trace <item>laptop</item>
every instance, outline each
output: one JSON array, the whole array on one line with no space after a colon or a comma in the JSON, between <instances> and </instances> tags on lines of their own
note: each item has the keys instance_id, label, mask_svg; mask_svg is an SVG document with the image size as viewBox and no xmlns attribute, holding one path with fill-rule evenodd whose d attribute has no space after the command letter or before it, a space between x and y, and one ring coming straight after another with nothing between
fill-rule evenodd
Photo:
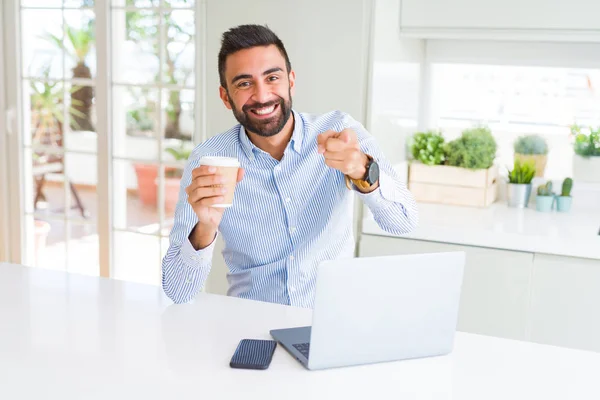
<instances>
[{"instance_id":1,"label":"laptop","mask_svg":"<svg viewBox=\"0 0 600 400\"><path fill-rule=\"evenodd\" d=\"M308 369L314 370L446 355L452 352L457 322L465 259L465 252L446 252L422 254L358 258L327 261L320 264L317 275L315 299L311 326L270 330L271 336Z\"/></svg>"}]
</instances>

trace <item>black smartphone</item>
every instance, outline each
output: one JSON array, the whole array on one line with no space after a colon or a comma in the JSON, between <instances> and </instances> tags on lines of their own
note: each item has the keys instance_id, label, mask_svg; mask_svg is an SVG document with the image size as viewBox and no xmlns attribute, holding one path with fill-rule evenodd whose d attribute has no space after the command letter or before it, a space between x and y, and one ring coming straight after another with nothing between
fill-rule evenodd
<instances>
[{"instance_id":1,"label":"black smartphone","mask_svg":"<svg viewBox=\"0 0 600 400\"><path fill-rule=\"evenodd\" d=\"M230 362L230 368L253 369L259 369L263 370L268 368L278 342L271 340L243 339L238 345Z\"/></svg>"}]
</instances>

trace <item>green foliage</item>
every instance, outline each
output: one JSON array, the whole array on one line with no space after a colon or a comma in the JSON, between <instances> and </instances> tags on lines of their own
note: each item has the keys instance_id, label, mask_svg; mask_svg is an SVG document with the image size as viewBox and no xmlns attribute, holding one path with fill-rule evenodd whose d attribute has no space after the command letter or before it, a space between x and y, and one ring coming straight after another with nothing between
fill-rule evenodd
<instances>
[{"instance_id":1,"label":"green foliage","mask_svg":"<svg viewBox=\"0 0 600 400\"><path fill-rule=\"evenodd\" d=\"M63 51L77 63L85 63L85 60L93 47L95 43L95 34L94 21L92 18L80 29L67 25L65 26L66 34L66 41L64 41L59 37L49 33L45 34L45 38L52 43L58 48Z\"/></svg>"},{"instance_id":2,"label":"green foliage","mask_svg":"<svg viewBox=\"0 0 600 400\"><path fill-rule=\"evenodd\" d=\"M63 125L64 121L63 111L64 103L64 91L62 82L50 82L49 77L50 67L47 67L42 74L46 80L42 81L30 81L31 97L31 103L33 118L34 140L40 140L42 136L57 128L57 122ZM77 101L72 100L68 111L71 117L80 117L84 115L72 106L78 106ZM73 86L70 90L71 94L74 91L79 90L79 86Z\"/></svg>"},{"instance_id":3,"label":"green foliage","mask_svg":"<svg viewBox=\"0 0 600 400\"><path fill-rule=\"evenodd\" d=\"M165 149L165 151L172 155L175 159L177 161L183 161L188 160L191 154L192 150L193 149L185 148L183 142L179 148L171 147Z\"/></svg>"},{"instance_id":4,"label":"green foliage","mask_svg":"<svg viewBox=\"0 0 600 400\"><path fill-rule=\"evenodd\" d=\"M539 135L532 134L519 137L514 144L514 149L515 153L529 155L544 155L548 153L548 148L547 143L545 139Z\"/></svg>"},{"instance_id":5,"label":"green foliage","mask_svg":"<svg viewBox=\"0 0 600 400\"><path fill-rule=\"evenodd\" d=\"M158 58L164 49L162 63L163 61L162 76L156 75L155 82L163 82L175 85L185 85L189 78L193 73L193 69L182 68L180 58L194 43L194 29L193 25L181 21L177 11L170 8L172 3L168 0L162 5L165 9L161 15L166 36L163 43L157 39L160 33L158 29L156 12L152 10L143 10L127 11L125 15L126 35L127 39L134 42L147 53L153 54ZM180 118L182 110L181 94L179 90L173 89L168 91L168 103L165 109L167 123L164 129L164 136L168 138L175 138L188 137L188 133L181 132L180 125ZM134 0L126 0L126 5L135 5ZM183 0L178 3L185 3L191 4L191 0ZM158 48L161 43L162 49Z\"/></svg>"},{"instance_id":6,"label":"green foliage","mask_svg":"<svg viewBox=\"0 0 600 400\"><path fill-rule=\"evenodd\" d=\"M447 143L445 150L448 165L465 168L474 169L486 169L492 166L496 156L497 144L488 127L478 127L463 131L461 137L451 142Z\"/></svg>"},{"instance_id":7,"label":"green foliage","mask_svg":"<svg viewBox=\"0 0 600 400\"><path fill-rule=\"evenodd\" d=\"M415 160L416 159L427 165L440 165L445 161L444 144L445 140L439 132L431 131L426 132L418 132L412 137L411 152Z\"/></svg>"},{"instance_id":8,"label":"green foliage","mask_svg":"<svg viewBox=\"0 0 600 400\"><path fill-rule=\"evenodd\" d=\"M143 132L148 131L153 131L154 127L154 123L151 117L148 107L142 107L134 109L127 111L127 124L128 128L139 131Z\"/></svg>"},{"instance_id":9,"label":"green foliage","mask_svg":"<svg viewBox=\"0 0 600 400\"><path fill-rule=\"evenodd\" d=\"M585 157L600 156L600 127L595 130L591 129L589 134L582 133L582 127L578 125L572 125L571 128L571 132L575 137L575 142L574 149L575 153L581 156Z\"/></svg>"},{"instance_id":10,"label":"green foliage","mask_svg":"<svg viewBox=\"0 0 600 400\"><path fill-rule=\"evenodd\" d=\"M570 196L573 184L573 182L572 178L567 178L563 181L562 185L561 196L568 197Z\"/></svg>"},{"instance_id":11,"label":"green foliage","mask_svg":"<svg viewBox=\"0 0 600 400\"><path fill-rule=\"evenodd\" d=\"M553 196L552 187L553 186L552 181L548 181L545 185L540 185L537 190L537 195L540 196Z\"/></svg>"},{"instance_id":12,"label":"green foliage","mask_svg":"<svg viewBox=\"0 0 600 400\"><path fill-rule=\"evenodd\" d=\"M513 170L509 172L509 182L513 184L530 184L535 175L536 169L535 164L532 160L528 160L524 162L518 159L515 159Z\"/></svg>"},{"instance_id":13,"label":"green foliage","mask_svg":"<svg viewBox=\"0 0 600 400\"><path fill-rule=\"evenodd\" d=\"M182 141L180 147L170 147L165 149L166 152L170 154L174 157L176 161L184 161L188 160L193 150L192 148L186 147L185 142ZM181 168L165 167L165 176L173 178L181 178L183 171Z\"/></svg>"}]
</instances>

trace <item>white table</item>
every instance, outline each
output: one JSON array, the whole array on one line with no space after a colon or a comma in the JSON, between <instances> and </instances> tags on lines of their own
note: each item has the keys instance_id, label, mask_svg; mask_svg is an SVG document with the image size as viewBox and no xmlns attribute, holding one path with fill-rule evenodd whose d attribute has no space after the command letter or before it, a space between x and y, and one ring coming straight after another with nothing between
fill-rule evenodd
<instances>
[{"instance_id":1,"label":"white table","mask_svg":"<svg viewBox=\"0 0 600 400\"><path fill-rule=\"evenodd\" d=\"M450 356L320 371L307 371L282 348L278 346L271 367L265 371L236 370L229 368L228 361L241 338L269 338L269 329L311 324L311 311L283 306L205 294L201 294L193 304L171 305L159 288L5 264L0 264L0 399L12 399L298 399L391 398L414 399L579 399L600 399L600 354L462 333L457 333L454 352Z\"/></svg>"}]
</instances>

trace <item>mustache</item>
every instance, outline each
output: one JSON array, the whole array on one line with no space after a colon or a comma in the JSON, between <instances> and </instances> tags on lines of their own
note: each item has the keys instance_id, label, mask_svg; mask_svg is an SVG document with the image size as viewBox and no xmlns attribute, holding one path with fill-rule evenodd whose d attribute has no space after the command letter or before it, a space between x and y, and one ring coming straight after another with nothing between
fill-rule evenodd
<instances>
[{"instance_id":1,"label":"mustache","mask_svg":"<svg viewBox=\"0 0 600 400\"><path fill-rule=\"evenodd\" d=\"M242 111L247 112L251 110L251 109L255 109L264 108L280 104L284 101L283 100L282 98L277 99L279 100L275 100L264 103L261 103L247 104L242 107Z\"/></svg>"}]
</instances>

